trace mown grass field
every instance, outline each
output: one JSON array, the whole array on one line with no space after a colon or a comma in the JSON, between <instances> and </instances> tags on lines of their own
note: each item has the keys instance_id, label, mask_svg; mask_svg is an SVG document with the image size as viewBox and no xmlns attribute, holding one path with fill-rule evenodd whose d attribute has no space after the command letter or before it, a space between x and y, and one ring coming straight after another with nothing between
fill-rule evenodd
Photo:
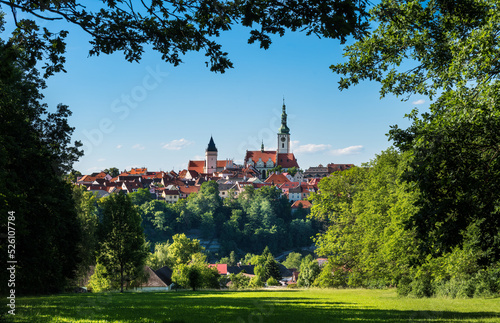
<instances>
[{"instance_id":1,"label":"mown grass field","mask_svg":"<svg viewBox=\"0 0 500 323\"><path fill-rule=\"evenodd\" d=\"M398 297L395 290L372 290L358 289L336 290L278 290L236 291L213 291L146 293L135 292L98 294L70 294L36 297L21 297L17 299L16 315L3 317L11 322L176 322L309 322L309 323L354 321L365 322L500 322L500 298L482 299L454 299L436 298L424 299L402 298Z\"/></svg>"}]
</instances>

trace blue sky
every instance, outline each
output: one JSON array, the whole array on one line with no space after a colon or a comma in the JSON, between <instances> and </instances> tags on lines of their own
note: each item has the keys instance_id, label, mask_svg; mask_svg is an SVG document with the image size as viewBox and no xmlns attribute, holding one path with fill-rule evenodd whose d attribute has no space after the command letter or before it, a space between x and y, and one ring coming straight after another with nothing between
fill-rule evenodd
<instances>
[{"instance_id":1,"label":"blue sky","mask_svg":"<svg viewBox=\"0 0 500 323\"><path fill-rule=\"evenodd\" d=\"M378 153L391 145L386 136L390 125L408 126L408 122L403 116L414 107L424 108L429 104L420 97L413 97L405 103L394 97L380 98L377 83L365 82L342 92L338 90L339 76L330 71L329 66L343 61L343 46L337 40L321 39L301 33L288 33L283 37L273 37L273 43L268 50L259 49L258 44L247 44L249 30L238 26L218 39L234 64L234 68L223 74L215 74L205 67L203 53L191 53L185 56L182 66L175 67L161 61L160 55L150 50L146 51L140 63L127 63L122 53L89 57L89 38L83 31L63 25L70 33L68 37L66 72L49 78L44 95L52 111L58 103L68 104L73 114L69 121L75 128L74 139L84 142L85 155L73 166L84 174L115 166L121 170L144 166L151 170L180 170L186 168L189 159L202 159L211 134L218 149L219 159L230 158L241 164L246 150L260 149L262 139L267 150L275 148L283 97L286 103L293 150L302 169L328 163L352 163L358 165L371 159ZM58 28L56 23L46 23L47 28Z\"/></svg>"}]
</instances>

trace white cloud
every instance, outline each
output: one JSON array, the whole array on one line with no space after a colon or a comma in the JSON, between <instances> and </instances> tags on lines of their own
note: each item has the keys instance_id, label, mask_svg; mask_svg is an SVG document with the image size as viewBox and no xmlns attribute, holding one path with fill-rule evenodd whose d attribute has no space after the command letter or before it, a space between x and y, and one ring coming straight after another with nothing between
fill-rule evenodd
<instances>
[{"instance_id":1,"label":"white cloud","mask_svg":"<svg viewBox=\"0 0 500 323\"><path fill-rule=\"evenodd\" d=\"M107 160L105 158L101 158L96 161L101 162L103 162Z\"/></svg>"},{"instance_id":2,"label":"white cloud","mask_svg":"<svg viewBox=\"0 0 500 323\"><path fill-rule=\"evenodd\" d=\"M295 147L293 151L295 153L314 153L331 149L331 145L327 144L307 144L303 145L299 145L296 149Z\"/></svg>"},{"instance_id":3,"label":"white cloud","mask_svg":"<svg viewBox=\"0 0 500 323\"><path fill-rule=\"evenodd\" d=\"M139 144L135 144L137 145L132 146L132 149L143 150L145 149L145 147Z\"/></svg>"},{"instance_id":4,"label":"white cloud","mask_svg":"<svg viewBox=\"0 0 500 323\"><path fill-rule=\"evenodd\" d=\"M421 99L420 99L416 101L411 102L413 103L411 104L420 105L421 105L425 103L425 100Z\"/></svg>"},{"instance_id":5,"label":"white cloud","mask_svg":"<svg viewBox=\"0 0 500 323\"><path fill-rule=\"evenodd\" d=\"M335 149L330 151L330 154L335 156L346 155L353 155L361 153L361 151L365 148L361 145L357 145L355 146L350 146L345 148Z\"/></svg>"},{"instance_id":6,"label":"white cloud","mask_svg":"<svg viewBox=\"0 0 500 323\"><path fill-rule=\"evenodd\" d=\"M121 149L123 146L120 144L116 146L117 149Z\"/></svg>"},{"instance_id":7,"label":"white cloud","mask_svg":"<svg viewBox=\"0 0 500 323\"><path fill-rule=\"evenodd\" d=\"M291 146L293 153L314 153L331 149L331 145L327 144L308 144L302 145L298 144L301 142L297 141L291 141Z\"/></svg>"},{"instance_id":8,"label":"white cloud","mask_svg":"<svg viewBox=\"0 0 500 323\"><path fill-rule=\"evenodd\" d=\"M185 139L183 138L177 140L173 140L166 144L162 146L163 149L172 150L180 150L189 145L193 144L193 142Z\"/></svg>"},{"instance_id":9,"label":"white cloud","mask_svg":"<svg viewBox=\"0 0 500 323\"><path fill-rule=\"evenodd\" d=\"M86 173L89 174L102 170L98 167L92 167L87 169L86 168Z\"/></svg>"}]
</instances>

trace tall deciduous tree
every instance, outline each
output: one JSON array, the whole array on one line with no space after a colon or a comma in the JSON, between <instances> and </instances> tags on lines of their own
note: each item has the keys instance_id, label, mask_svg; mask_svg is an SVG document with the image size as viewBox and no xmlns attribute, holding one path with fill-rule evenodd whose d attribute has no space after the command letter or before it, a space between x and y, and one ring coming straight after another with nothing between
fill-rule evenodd
<instances>
[{"instance_id":1,"label":"tall deciduous tree","mask_svg":"<svg viewBox=\"0 0 500 323\"><path fill-rule=\"evenodd\" d=\"M499 39L500 15L496 1L463 0L407 1L384 0L371 11L372 18L377 21L378 27L371 35L346 49L347 63L331 66L335 72L348 76L340 81L340 88L346 88L363 80L374 80L381 83L380 95L393 94L407 98L413 94L436 98L430 107L430 112L419 117L415 111L409 115L413 123L407 130L393 126L391 137L400 149L412 152L413 160L405 178L417 182L421 194L418 203L420 210L408 223L417 227L422 254L441 255L463 244L469 226L479 225L481 234L477 242L478 249L482 254L480 261L484 266L500 260L500 200L498 194L500 179L499 146L500 138L499 63L496 57L500 56Z\"/></svg>"},{"instance_id":2,"label":"tall deciduous tree","mask_svg":"<svg viewBox=\"0 0 500 323\"><path fill-rule=\"evenodd\" d=\"M416 242L414 238L414 230L405 230L405 222L417 213L418 209L414 204L418 197L418 190L412 185L401 180L401 175L406 168L408 157L392 149L383 152L363 168L356 168L343 172L336 173L322 180L319 185L321 194L315 195L312 216L321 218L328 217L328 229L316 238L317 254L329 257L329 261L333 266L349 270L352 277L351 282L355 286L364 284L366 286L377 280L382 285L397 284L400 278L408 272L416 258ZM341 191L349 191L348 196L342 196ZM336 196L336 199L330 200L327 196ZM362 176L353 176L357 173Z\"/></svg>"},{"instance_id":3,"label":"tall deciduous tree","mask_svg":"<svg viewBox=\"0 0 500 323\"><path fill-rule=\"evenodd\" d=\"M62 20L77 26L90 35L90 55L109 54L117 51L123 52L127 61L139 61L147 45L162 54L162 59L177 66L182 62L181 55L191 51L203 51L208 59L206 63L212 71L223 72L233 65L220 45L214 39L237 24L253 28L250 32L249 43L259 42L261 47L267 49L271 43L270 35L277 34L283 36L286 30L304 30L308 34L339 39L344 43L349 36L359 38L367 29L365 8L368 2L364 0L280 1L237 1L203 0L177 1L171 0L133 3L133 1L103 1L92 4L91 8L74 0L61 2L52 0L40 2L12 1L0 1L1 8L12 14L18 28L15 33L17 42L29 42L28 54L34 59L39 59L43 52L48 52L49 61L46 65L46 73L51 74L63 70L66 31L55 33L45 28L39 33L40 28L35 21L20 18L26 16L43 20Z\"/></svg>"},{"instance_id":4,"label":"tall deciduous tree","mask_svg":"<svg viewBox=\"0 0 500 323\"><path fill-rule=\"evenodd\" d=\"M11 221L11 228L15 229L16 247L15 259L19 264L16 269L16 292L21 293L50 293L62 291L68 279L73 278L78 260L77 246L80 240L80 228L72 198L71 185L63 180L63 175L69 172L72 164L81 154L70 141L73 128L69 127L66 119L72 114L65 105L59 105L54 113L48 113L46 105L41 103L43 96L40 91L45 85L33 63L26 59L25 53L11 44L0 41L0 121L0 228L3 233L7 233L7 218L9 210L15 212L15 219ZM6 242L0 245L0 258L4 264L7 256ZM0 276L4 282L8 272L3 270ZM3 29L4 19L0 16L0 29ZM7 284L2 284L1 291L7 288Z\"/></svg>"},{"instance_id":5,"label":"tall deciduous tree","mask_svg":"<svg viewBox=\"0 0 500 323\"><path fill-rule=\"evenodd\" d=\"M175 267L181 264L185 264L189 263L192 259L192 255L197 253L201 253L204 249L200 244L199 240L195 239L191 239L187 238L185 234L177 234L173 236L173 241L168 247L168 255L170 264Z\"/></svg>"},{"instance_id":6,"label":"tall deciduous tree","mask_svg":"<svg viewBox=\"0 0 500 323\"><path fill-rule=\"evenodd\" d=\"M101 200L100 205L102 208L102 220L99 227L100 245L97 261L105 267L107 274L112 277L118 276L120 280L120 287L122 293L125 282L135 279L142 269L147 256L147 250L143 230L141 226L141 218L138 212L127 195L121 193L117 194L113 194Z\"/></svg>"},{"instance_id":7,"label":"tall deciduous tree","mask_svg":"<svg viewBox=\"0 0 500 323\"><path fill-rule=\"evenodd\" d=\"M98 216L97 199L96 195L85 190L85 186L73 186L73 198L75 205L80 228L82 233L81 240L78 244L78 252L80 259L77 269L77 278L82 279L88 274L89 268L91 265L95 265L95 256L98 245L98 241L97 230L99 221L98 220Z\"/></svg>"}]
</instances>

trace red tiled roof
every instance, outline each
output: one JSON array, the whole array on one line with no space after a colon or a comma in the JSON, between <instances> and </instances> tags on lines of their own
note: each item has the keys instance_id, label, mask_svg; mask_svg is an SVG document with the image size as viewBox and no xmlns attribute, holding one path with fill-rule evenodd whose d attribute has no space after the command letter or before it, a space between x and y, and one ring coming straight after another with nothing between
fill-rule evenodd
<instances>
[{"instance_id":1,"label":"red tiled roof","mask_svg":"<svg viewBox=\"0 0 500 323\"><path fill-rule=\"evenodd\" d=\"M300 201L296 201L292 204L291 208L298 208L300 203L301 205L302 203L302 207L305 208L310 208L312 206L311 202L310 202L306 200L298 200Z\"/></svg>"},{"instance_id":2,"label":"red tiled roof","mask_svg":"<svg viewBox=\"0 0 500 323\"><path fill-rule=\"evenodd\" d=\"M188 170L193 170L197 172L198 173L203 173L204 171L205 162L204 160L200 160L196 161L190 160L188 164Z\"/></svg>"},{"instance_id":3,"label":"red tiled roof","mask_svg":"<svg viewBox=\"0 0 500 323\"><path fill-rule=\"evenodd\" d=\"M277 164L282 166L284 168L299 167L296 159L293 153L289 153L287 154L278 154L278 159Z\"/></svg>"},{"instance_id":4,"label":"red tiled roof","mask_svg":"<svg viewBox=\"0 0 500 323\"><path fill-rule=\"evenodd\" d=\"M259 161L259 157L265 164L271 157L272 162L276 164L276 151L247 151L246 154L244 162L247 163L250 158L255 164Z\"/></svg>"},{"instance_id":5,"label":"red tiled roof","mask_svg":"<svg viewBox=\"0 0 500 323\"><path fill-rule=\"evenodd\" d=\"M283 183L280 187L282 189L286 189L293 188L299 186L299 182L287 182Z\"/></svg>"},{"instance_id":6,"label":"red tiled roof","mask_svg":"<svg viewBox=\"0 0 500 323\"><path fill-rule=\"evenodd\" d=\"M95 181L96 177L93 177L89 175L84 175L80 180L79 182L91 182Z\"/></svg>"},{"instance_id":7,"label":"red tiled roof","mask_svg":"<svg viewBox=\"0 0 500 323\"><path fill-rule=\"evenodd\" d=\"M229 164L231 164L229 160L217 160L217 168L224 168Z\"/></svg>"},{"instance_id":8,"label":"red tiled roof","mask_svg":"<svg viewBox=\"0 0 500 323\"><path fill-rule=\"evenodd\" d=\"M228 274L227 273L227 264L209 264L209 268L210 266L211 268L216 267L219 273L219 274L224 275Z\"/></svg>"},{"instance_id":9,"label":"red tiled roof","mask_svg":"<svg viewBox=\"0 0 500 323\"><path fill-rule=\"evenodd\" d=\"M95 176L97 177L95 178L103 178L107 176L107 174L103 172L101 172Z\"/></svg>"},{"instance_id":10,"label":"red tiled roof","mask_svg":"<svg viewBox=\"0 0 500 323\"><path fill-rule=\"evenodd\" d=\"M106 191L109 189L105 186L93 185L91 185L86 189L89 190L101 190Z\"/></svg>"},{"instance_id":11,"label":"red tiled roof","mask_svg":"<svg viewBox=\"0 0 500 323\"><path fill-rule=\"evenodd\" d=\"M290 182L290 180L285 176L281 174L272 174L264 181L267 183L272 183L276 185L279 185L288 182Z\"/></svg>"},{"instance_id":12,"label":"red tiled roof","mask_svg":"<svg viewBox=\"0 0 500 323\"><path fill-rule=\"evenodd\" d=\"M130 174L134 175L145 174L147 173L147 168L133 168L130 170Z\"/></svg>"},{"instance_id":13,"label":"red tiled roof","mask_svg":"<svg viewBox=\"0 0 500 323\"><path fill-rule=\"evenodd\" d=\"M201 189L199 188L201 187L192 185L193 186L189 186L181 185L183 186L179 186L179 191L184 194L189 194L198 192Z\"/></svg>"}]
</instances>

